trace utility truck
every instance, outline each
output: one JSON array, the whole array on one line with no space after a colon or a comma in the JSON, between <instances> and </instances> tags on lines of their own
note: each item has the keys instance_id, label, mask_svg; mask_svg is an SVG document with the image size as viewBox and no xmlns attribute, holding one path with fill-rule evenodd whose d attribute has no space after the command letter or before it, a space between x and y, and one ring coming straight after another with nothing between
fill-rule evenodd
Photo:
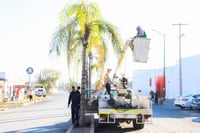
<instances>
[{"instance_id":1,"label":"utility truck","mask_svg":"<svg viewBox=\"0 0 200 133\"><path fill-rule=\"evenodd\" d=\"M104 124L115 124L119 125L120 123L125 122L129 124L132 124L134 129L140 129L144 128L144 124L148 123L152 123L152 108L151 103L149 99L149 96L142 96L139 91L134 90L130 87L129 89L128 85L127 80L119 79L117 79L117 77L113 79L113 82L111 86L111 95L108 95L108 91L107 93L105 86L100 89L96 90L86 89L85 92L85 106L85 112L88 113L96 113L98 117L98 122L99 126L103 125ZM141 62L147 62L149 47L150 43L150 39L146 38L136 38L133 40L128 40L125 45L123 49L122 54L125 54L128 47L130 47L133 53L134 61Z\"/></svg>"}]
</instances>

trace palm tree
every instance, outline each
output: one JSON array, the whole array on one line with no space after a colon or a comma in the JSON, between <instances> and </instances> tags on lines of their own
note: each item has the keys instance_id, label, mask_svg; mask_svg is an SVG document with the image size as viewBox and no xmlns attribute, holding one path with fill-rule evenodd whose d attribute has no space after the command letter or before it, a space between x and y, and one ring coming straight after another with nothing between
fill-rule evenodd
<instances>
[{"instance_id":1,"label":"palm tree","mask_svg":"<svg viewBox=\"0 0 200 133\"><path fill-rule=\"evenodd\" d=\"M77 54L82 56L82 67L81 90L81 107L80 126L84 126L85 120L85 108L84 103L85 105L84 99L85 95L84 92L85 88L88 88L88 64L86 58L88 54L94 51L98 53L98 64L100 69L104 69L105 62L108 49L107 50L107 45L106 41L108 36L111 41L113 49L116 53L120 53L121 41L120 36L113 25L103 20L101 16L100 11L97 5L92 2L79 1L74 3L66 4L60 15L60 24L57 31L53 35L52 41L50 45L50 54L54 52L58 55L65 53L67 56L67 62L69 65L72 61L76 61L73 55ZM81 55L80 50L82 50Z\"/></svg>"}]
</instances>

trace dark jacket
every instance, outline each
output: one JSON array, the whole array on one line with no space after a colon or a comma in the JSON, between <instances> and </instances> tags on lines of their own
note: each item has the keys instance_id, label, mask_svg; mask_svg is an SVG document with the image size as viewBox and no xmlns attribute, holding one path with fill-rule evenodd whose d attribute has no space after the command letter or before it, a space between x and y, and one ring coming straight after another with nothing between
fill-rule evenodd
<instances>
[{"instance_id":1,"label":"dark jacket","mask_svg":"<svg viewBox=\"0 0 200 133\"><path fill-rule=\"evenodd\" d=\"M79 90L77 90L76 92L78 95L79 100L78 98L79 105L80 103L81 95Z\"/></svg>"},{"instance_id":2,"label":"dark jacket","mask_svg":"<svg viewBox=\"0 0 200 133\"><path fill-rule=\"evenodd\" d=\"M73 108L74 107L80 105L80 94L75 91L72 91L70 94L68 102L68 106L69 105L71 104Z\"/></svg>"}]
</instances>

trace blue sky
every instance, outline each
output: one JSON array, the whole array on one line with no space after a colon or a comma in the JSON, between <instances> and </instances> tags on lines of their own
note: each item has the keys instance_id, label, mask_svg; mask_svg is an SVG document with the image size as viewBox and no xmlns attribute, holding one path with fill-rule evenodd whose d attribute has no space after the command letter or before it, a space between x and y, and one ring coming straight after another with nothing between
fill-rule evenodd
<instances>
[{"instance_id":1,"label":"blue sky","mask_svg":"<svg viewBox=\"0 0 200 133\"><path fill-rule=\"evenodd\" d=\"M138 25L145 29L149 38L151 38L151 47L149 55L149 60L147 64L143 64L133 63L131 58L126 59L130 62L130 67L134 67L136 69L158 67L162 66L163 56L163 37L157 33L152 31L152 28L166 35L166 63L169 65L176 65L178 58L178 27L171 24L185 23L190 24L182 27L182 32L184 35L181 40L182 44L182 56L185 57L200 54L199 41L198 36L200 28L199 24L200 24L199 14L200 10L196 0L141 0L137 1L131 0L111 0L107 1L103 0L93 0L98 4L102 12L103 17L108 21L117 26L120 33L124 41L136 34L135 27ZM14 76L20 79L27 79L26 68L30 66L34 68L36 74L42 69L48 67L64 70L66 67L62 60L64 59L51 59L48 55L48 47L51 40L51 36L58 24L58 15L66 3L74 0L0 0L0 61L1 59L0 67L0 71L5 71L10 76Z\"/></svg>"}]
</instances>

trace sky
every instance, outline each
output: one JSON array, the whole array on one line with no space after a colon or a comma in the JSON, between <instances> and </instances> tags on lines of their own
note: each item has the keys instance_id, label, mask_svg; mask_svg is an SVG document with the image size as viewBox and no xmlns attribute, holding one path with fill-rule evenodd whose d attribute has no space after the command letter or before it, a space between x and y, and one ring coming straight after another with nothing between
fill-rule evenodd
<instances>
[{"instance_id":1,"label":"sky","mask_svg":"<svg viewBox=\"0 0 200 133\"><path fill-rule=\"evenodd\" d=\"M181 23L186 25L181 26L181 34L183 35L181 38L181 52L182 58L200 54L199 39L198 35L200 28L200 22L199 15L200 9L196 0L138 0L140 1L132 0L89 0L97 3L105 20L116 26L124 42L128 39L136 34L135 28L139 25L146 31L147 35L151 40L150 46L148 63L133 63L130 50L126 56L126 61L124 71L128 73L134 69L150 69L160 67L162 67L163 63L164 39L163 35L165 35L165 55L166 65L177 65L179 57L179 27L172 24L177 24ZM27 80L27 76L26 69L31 66L34 70L34 74L45 68L49 68L58 69L62 71L66 70L66 65L64 62L64 58L53 58L48 55L49 49L49 45L51 41L51 37L58 25L58 16L64 5L69 2L73 2L73 0L0 0L0 68L0 72L6 72L7 77L22 80Z\"/></svg>"}]
</instances>

